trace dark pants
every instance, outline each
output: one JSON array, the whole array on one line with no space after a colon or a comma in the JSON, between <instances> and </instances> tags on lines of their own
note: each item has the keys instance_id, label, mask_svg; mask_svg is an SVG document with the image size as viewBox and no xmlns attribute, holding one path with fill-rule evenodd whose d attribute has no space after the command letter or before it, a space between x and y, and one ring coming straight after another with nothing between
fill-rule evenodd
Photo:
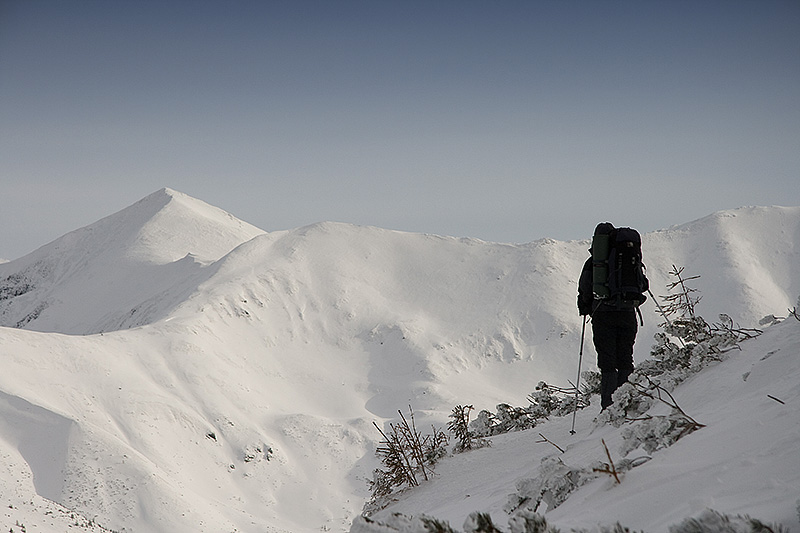
<instances>
[{"instance_id":1,"label":"dark pants","mask_svg":"<svg viewBox=\"0 0 800 533\"><path fill-rule=\"evenodd\" d=\"M601 406L603 410L612 404L612 394L621 385L626 382L633 369L633 348L638 327L635 310L631 309L620 310L606 309L601 305L592 315L593 340L598 358L597 363L601 373Z\"/></svg>"}]
</instances>

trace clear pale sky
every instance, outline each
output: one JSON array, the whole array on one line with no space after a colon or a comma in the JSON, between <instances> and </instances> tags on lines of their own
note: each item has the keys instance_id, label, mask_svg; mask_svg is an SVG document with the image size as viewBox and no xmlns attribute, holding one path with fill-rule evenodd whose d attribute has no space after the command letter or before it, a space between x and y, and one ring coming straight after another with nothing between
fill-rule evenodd
<instances>
[{"instance_id":1,"label":"clear pale sky","mask_svg":"<svg viewBox=\"0 0 800 533\"><path fill-rule=\"evenodd\" d=\"M15 259L74 229L91 223L167 186L213 204L269 232L329 220L501 242L527 242L546 237L565 240L588 238L597 222L607 220L649 232L743 205L800 205L800 1L650 1L336 1L0 0L0 257Z\"/></svg>"}]
</instances>

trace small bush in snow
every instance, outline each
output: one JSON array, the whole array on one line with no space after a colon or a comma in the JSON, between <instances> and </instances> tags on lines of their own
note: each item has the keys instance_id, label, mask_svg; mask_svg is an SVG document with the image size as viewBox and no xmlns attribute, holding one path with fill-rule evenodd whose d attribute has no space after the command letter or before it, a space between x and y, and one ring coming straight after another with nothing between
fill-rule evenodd
<instances>
[{"instance_id":1,"label":"small bush in snow","mask_svg":"<svg viewBox=\"0 0 800 533\"><path fill-rule=\"evenodd\" d=\"M601 376L600 372L588 370L581 373L581 393L585 398L589 398L592 395L599 395L601 391Z\"/></svg>"},{"instance_id":2,"label":"small bush in snow","mask_svg":"<svg viewBox=\"0 0 800 533\"><path fill-rule=\"evenodd\" d=\"M383 439L375 451L385 468L375 470L373 479L370 483L372 496L369 502L365 505L364 512L369 513L380 509L387 504L384 500L396 488L407 486L418 486L421 479L427 480L433 473L433 468L436 462L446 455L447 436L440 430L432 427L432 433L425 435L418 431L415 424L413 410L409 407L411 422L399 411L401 422L390 425L390 432L386 433L375 424Z\"/></svg>"},{"instance_id":3,"label":"small bush in snow","mask_svg":"<svg viewBox=\"0 0 800 533\"><path fill-rule=\"evenodd\" d=\"M624 457L634 450L641 447L649 454L661 449L668 447L693 430L694 426L691 421L677 413L672 413L667 416L654 416L623 429L621 434L623 441L620 451Z\"/></svg>"},{"instance_id":4,"label":"small bush in snow","mask_svg":"<svg viewBox=\"0 0 800 533\"><path fill-rule=\"evenodd\" d=\"M362 516L355 519L351 526L350 533L459 533L446 522L424 515L417 517L410 517L399 513L395 513L381 521L376 521ZM549 524L542 515L526 509L519 512L509 518L508 523L510 533L560 533L559 529ZM463 527L463 533L504 533L504 531L493 524L490 514L485 513L473 512L466 520ZM591 529L573 529L571 533L634 533L628 528L617 523L611 526L599 525ZM739 533L731 530L731 533Z\"/></svg>"},{"instance_id":5,"label":"small bush in snow","mask_svg":"<svg viewBox=\"0 0 800 533\"><path fill-rule=\"evenodd\" d=\"M706 509L696 518L689 518L677 525L669 526L669 533L775 533L787 531L781 525L767 525L760 521L745 515L733 517L719 513L710 509Z\"/></svg>"},{"instance_id":6,"label":"small bush in snow","mask_svg":"<svg viewBox=\"0 0 800 533\"><path fill-rule=\"evenodd\" d=\"M537 512L543 502L548 510L555 508L565 501L571 492L598 476L591 469L571 467L567 465L558 457L549 456L544 458L540 464L538 477L523 479L517 482L517 492L509 496L505 509L510 515L525 510Z\"/></svg>"},{"instance_id":7,"label":"small bush in snow","mask_svg":"<svg viewBox=\"0 0 800 533\"><path fill-rule=\"evenodd\" d=\"M480 410L475 420L470 421L470 427L472 431L476 436L485 437L493 434L493 427L495 424L495 418L493 414L486 410Z\"/></svg>"},{"instance_id":8,"label":"small bush in snow","mask_svg":"<svg viewBox=\"0 0 800 533\"><path fill-rule=\"evenodd\" d=\"M492 521L491 516L487 513L474 512L469 515L464 524L463 528L465 533L502 533L502 531L495 526Z\"/></svg>"},{"instance_id":9,"label":"small bush in snow","mask_svg":"<svg viewBox=\"0 0 800 533\"><path fill-rule=\"evenodd\" d=\"M559 389L552 387L542 380L537 385L534 392L529 395L528 399L530 403L529 412L536 418L546 418L554 411L558 410L562 404L562 400L557 394Z\"/></svg>"},{"instance_id":10,"label":"small bush in snow","mask_svg":"<svg viewBox=\"0 0 800 533\"><path fill-rule=\"evenodd\" d=\"M668 528L669 533L788 533L787 529L779 525L769 525L745 515L733 517L708 509L695 518L690 518ZM459 533L446 522L424 515L417 517L411 517L398 513L395 513L380 522L362 516L355 519L349 533ZM510 533L560 533L559 529L550 525L542 515L526 507L514 513L508 520ZM462 533L503 533L502 529L496 528L489 514L474 512L466 519ZM635 533L631 529L618 522L612 525L599 524L591 529L572 529L570 533Z\"/></svg>"},{"instance_id":11,"label":"small bush in snow","mask_svg":"<svg viewBox=\"0 0 800 533\"><path fill-rule=\"evenodd\" d=\"M549 525L544 517L530 510L523 510L513 515L509 520L509 526L512 533L559 533L558 529Z\"/></svg>"},{"instance_id":12,"label":"small bush in snow","mask_svg":"<svg viewBox=\"0 0 800 533\"><path fill-rule=\"evenodd\" d=\"M504 403L497 406L495 415L483 409L471 424L472 432L477 436L484 437L533 428L542 421L547 419L551 416L564 416L573 412L576 404L576 397L575 388L562 388L550 385L541 380L537 385L534 392L528 396L529 403L528 407L515 407ZM578 407L582 408L589 405L588 397L590 392L583 392L578 395ZM590 374L588 378L589 386L594 387L596 382L599 390L599 373L597 380Z\"/></svg>"},{"instance_id":13,"label":"small bush in snow","mask_svg":"<svg viewBox=\"0 0 800 533\"><path fill-rule=\"evenodd\" d=\"M458 533L451 528L447 522L443 521L424 515L416 517L411 517L398 513L394 513L390 516L380 523L363 516L357 517L353 522L351 526L350 533Z\"/></svg>"},{"instance_id":14,"label":"small bush in snow","mask_svg":"<svg viewBox=\"0 0 800 533\"><path fill-rule=\"evenodd\" d=\"M757 337L764 332L756 328L744 328L735 323L729 315L725 314L719 314L719 322L712 324L711 331L716 341L716 347L721 351L731 347L739 348L738 344L745 340ZM771 314L771 320L770 324L774 324L779 320Z\"/></svg>"},{"instance_id":15,"label":"small bush in snow","mask_svg":"<svg viewBox=\"0 0 800 533\"><path fill-rule=\"evenodd\" d=\"M631 451L641 446L649 453L668 447L684 436L704 426L683 411L669 391L646 375L635 374L630 382L623 385L613 395L614 403L597 417L599 423L610 423L617 427L629 422L635 422L633 426L623 429L622 433L623 443L621 447L621 454L626 455ZM653 416L645 414L656 401L663 403L671 408L671 413L666 416Z\"/></svg>"},{"instance_id":16,"label":"small bush in snow","mask_svg":"<svg viewBox=\"0 0 800 533\"><path fill-rule=\"evenodd\" d=\"M719 314L719 322L710 325L700 316L696 314L695 307L701 298L693 295L698 291L686 282L700 278L698 276L683 278L683 267L679 268L674 266L670 274L678 280L668 285L668 290L679 289L676 293L661 297L665 304L662 308L666 322L661 325L664 331L655 335L655 344L651 351L652 359L640 364L637 371L648 376L659 376L659 383L669 391L693 374L698 372L710 365L723 360L725 352L736 347L744 340L756 337L761 334L761 330L742 328L735 324L731 317L725 314ZM676 316L671 321L668 316Z\"/></svg>"},{"instance_id":17,"label":"small bush in snow","mask_svg":"<svg viewBox=\"0 0 800 533\"><path fill-rule=\"evenodd\" d=\"M379 522L362 516L355 519L351 526L350 533L459 533L446 522L424 515L417 517L410 517L399 513L395 513ZM517 514L509 519L510 533L559 533L558 529L548 525L544 517L528 510ZM503 531L494 525L490 515L486 513L473 512L465 521L463 528L463 533L503 533Z\"/></svg>"},{"instance_id":18,"label":"small bush in snow","mask_svg":"<svg viewBox=\"0 0 800 533\"><path fill-rule=\"evenodd\" d=\"M689 286L688 282L699 278L700 276L683 277L684 266L679 268L673 264L672 269L668 274L676 279L667 285L669 295L661 297L664 302L663 311L668 324L662 324L662 326L670 324L666 317L675 314L679 315L681 319L685 319L689 324L691 329L691 324L696 317L695 307L703 297L694 296L698 289ZM673 292L673 288L678 290Z\"/></svg>"},{"instance_id":19,"label":"small bush in snow","mask_svg":"<svg viewBox=\"0 0 800 533\"><path fill-rule=\"evenodd\" d=\"M529 409L520 407L514 407L509 404L504 403L497 405L495 415L483 409L471 424L471 428L475 435L481 437L486 437L515 431L519 431L535 427L537 423L537 419L530 413Z\"/></svg>"},{"instance_id":20,"label":"small bush in snow","mask_svg":"<svg viewBox=\"0 0 800 533\"><path fill-rule=\"evenodd\" d=\"M576 390L574 387L570 388L563 388L550 385L541 380L537 385L535 391L528 396L530 404L529 411L534 418L539 419L546 419L550 416L564 416L572 413L575 409L577 395L578 408L589 406L588 395L583 391L576 395ZM599 389L599 378L598 380L598 391Z\"/></svg>"},{"instance_id":21,"label":"small bush in snow","mask_svg":"<svg viewBox=\"0 0 800 533\"><path fill-rule=\"evenodd\" d=\"M446 521L441 521L431 517L424 516L419 519L423 529L415 529L413 533L457 533L449 525Z\"/></svg>"},{"instance_id":22,"label":"small bush in snow","mask_svg":"<svg viewBox=\"0 0 800 533\"><path fill-rule=\"evenodd\" d=\"M497 406L497 412L495 416L496 424L494 428L495 434L516 431L533 428L537 423L537 419L528 408L516 407L504 403Z\"/></svg>"},{"instance_id":23,"label":"small bush in snow","mask_svg":"<svg viewBox=\"0 0 800 533\"><path fill-rule=\"evenodd\" d=\"M697 518L689 518L678 524L668 527L669 533L788 533L788 529L780 525L768 524L745 515L732 516L723 514L707 508ZM377 522L364 517L357 518L351 526L350 533L460 533L450 527L448 523L425 515L418 517L409 517L399 513L395 513L382 522ZM543 516L529 509L523 509L511 516L508 521L510 533L560 533L559 529L549 524ZM465 521L463 533L504 533L495 526L488 514L474 512ZM635 533L631 529L617 522L613 525L598 525L591 529L572 529L571 533Z\"/></svg>"},{"instance_id":24,"label":"small bush in snow","mask_svg":"<svg viewBox=\"0 0 800 533\"><path fill-rule=\"evenodd\" d=\"M457 405L453 410L450 416L451 420L448 424L448 430L454 435L457 440L453 450L454 453L459 453L473 449L485 447L490 445L490 441L484 438L478 436L475 432L470 429L470 413L474 408L472 405L466 406Z\"/></svg>"},{"instance_id":25,"label":"small bush in snow","mask_svg":"<svg viewBox=\"0 0 800 533\"><path fill-rule=\"evenodd\" d=\"M598 423L609 423L615 427L620 427L624 424L648 411L654 403L653 399L640 393L630 381L619 387L613 394L613 404L604 410L596 419ZM637 379L641 376L635 373L629 377L629 380Z\"/></svg>"}]
</instances>

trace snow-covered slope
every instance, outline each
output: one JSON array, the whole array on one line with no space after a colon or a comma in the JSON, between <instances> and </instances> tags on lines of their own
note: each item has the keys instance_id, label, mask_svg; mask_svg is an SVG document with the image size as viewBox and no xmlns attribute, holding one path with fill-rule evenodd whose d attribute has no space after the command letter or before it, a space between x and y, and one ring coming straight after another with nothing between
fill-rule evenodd
<instances>
[{"instance_id":1,"label":"snow-covered slope","mask_svg":"<svg viewBox=\"0 0 800 533\"><path fill-rule=\"evenodd\" d=\"M124 210L68 234L22 258L0 265L0 325L34 330L78 334L87 334L147 323L157 317L153 307L162 312L176 302L165 302L161 294L186 280L202 266L218 259L243 242L264 232L212 206L173 190L165 188L150 195ZM160 299L156 305L151 301L154 297Z\"/></svg>"},{"instance_id":2,"label":"snow-covered slope","mask_svg":"<svg viewBox=\"0 0 800 533\"><path fill-rule=\"evenodd\" d=\"M0 357L0 449L6 470L0 476L0 496L11 500L17 515L53 531L41 517L54 500L111 528L138 531L346 531L365 501L377 434L371 422L382 423L412 404L421 424L442 419L457 402L492 410L497 402L521 403L540 379L563 385L574 377L581 323L575 309L575 287L589 241L561 242L545 239L518 246L329 223L268 234L208 205L166 188L112 216L68 235L0 269ZM654 292L661 294L672 262L701 275L702 314L726 311L747 326L767 313L783 313L800 292L800 208L747 208L713 215L703 220L644 236L644 251ZM658 318L649 301L635 357L646 358Z\"/></svg>"},{"instance_id":3,"label":"snow-covered slope","mask_svg":"<svg viewBox=\"0 0 800 533\"><path fill-rule=\"evenodd\" d=\"M663 532L691 517L698 518L708 509L734 517L743 514L770 524L778 524L793 531L800 527L800 386L797 377L800 372L800 321L791 318L768 329L760 338L742 343L742 350L729 352L728 359L698 374L672 392L677 404L690 416L705 426L667 448L649 452L638 448L626 457L644 463L624 473L619 484L609 476L602 476L582 486L555 509L539 508L549 524L563 531L578 530L598 531L597 526L612 526L617 522L634 531ZM570 434L572 417L555 418L530 430L493 437L493 446L454 456L439 463L434 479L400 496L399 501L371 518L378 522L399 523L392 513L418 517L423 514L443 520L460 531L470 513L477 511L491 514L494 523L507 532L509 497L541 475L543 460L559 460L568 468L578 469L609 462L603 444L607 445L613 462L619 465L624 460L621 449L623 428L596 424L592 419L598 412L591 408L581 411L576 421L576 434ZM656 403L649 415L668 414L669 407ZM357 531L387 533L393 529L361 526ZM704 531L735 531L731 528Z\"/></svg>"},{"instance_id":4,"label":"snow-covered slope","mask_svg":"<svg viewBox=\"0 0 800 533\"><path fill-rule=\"evenodd\" d=\"M702 297L698 310L703 316L715 320L719 312L727 313L742 325L751 325L769 313L782 313L785 308L793 306L800 291L800 207L747 207L715 213L700 220L644 235L643 249L654 294L665 294L666 272L674 265L686 267L685 275L700 275L701 279L694 282Z\"/></svg>"}]
</instances>

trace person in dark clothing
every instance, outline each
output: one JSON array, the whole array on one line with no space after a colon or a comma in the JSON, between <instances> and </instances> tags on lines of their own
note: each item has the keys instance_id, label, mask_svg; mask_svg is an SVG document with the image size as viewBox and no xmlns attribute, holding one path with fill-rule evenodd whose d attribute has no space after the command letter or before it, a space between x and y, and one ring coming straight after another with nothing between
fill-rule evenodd
<instances>
[{"instance_id":1,"label":"person in dark clothing","mask_svg":"<svg viewBox=\"0 0 800 533\"><path fill-rule=\"evenodd\" d=\"M593 290L593 262L591 256L584 264L579 280L578 289L578 312L583 316L590 315L592 323L593 341L597 355L597 364L601 373L601 409L605 409L613 403L612 396L615 390L627 381L634 369L633 358L633 349L638 327L636 309L632 307L621 307L609 301L595 298Z\"/></svg>"}]
</instances>

